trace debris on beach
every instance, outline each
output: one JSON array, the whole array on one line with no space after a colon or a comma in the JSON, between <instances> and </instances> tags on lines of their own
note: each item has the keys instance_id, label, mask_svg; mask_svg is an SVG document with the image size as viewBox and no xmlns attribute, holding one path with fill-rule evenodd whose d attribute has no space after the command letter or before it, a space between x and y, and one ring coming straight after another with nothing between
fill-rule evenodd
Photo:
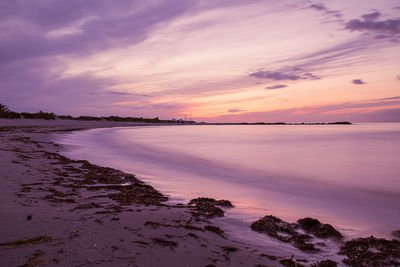
<instances>
[{"instance_id":1,"label":"debris on beach","mask_svg":"<svg viewBox=\"0 0 400 267\"><path fill-rule=\"evenodd\" d=\"M208 225L204 227L204 230L213 232L218 235L222 237L225 237L225 235L224 231L220 228L216 226L210 225Z\"/></svg>"},{"instance_id":2,"label":"debris on beach","mask_svg":"<svg viewBox=\"0 0 400 267\"><path fill-rule=\"evenodd\" d=\"M170 247L172 250L173 248L178 246L178 243L174 241L171 241L160 238L154 238L152 239L153 243L154 243L163 247Z\"/></svg>"},{"instance_id":3,"label":"debris on beach","mask_svg":"<svg viewBox=\"0 0 400 267\"><path fill-rule=\"evenodd\" d=\"M47 242L52 241L52 238L48 236L39 236L33 238L25 239L14 241L4 243L0 243L0 247L3 246L20 246L30 244L35 244L43 242Z\"/></svg>"},{"instance_id":4,"label":"debris on beach","mask_svg":"<svg viewBox=\"0 0 400 267\"><path fill-rule=\"evenodd\" d=\"M238 251L238 248L231 246L221 246L221 247L225 252L229 253Z\"/></svg>"}]
</instances>

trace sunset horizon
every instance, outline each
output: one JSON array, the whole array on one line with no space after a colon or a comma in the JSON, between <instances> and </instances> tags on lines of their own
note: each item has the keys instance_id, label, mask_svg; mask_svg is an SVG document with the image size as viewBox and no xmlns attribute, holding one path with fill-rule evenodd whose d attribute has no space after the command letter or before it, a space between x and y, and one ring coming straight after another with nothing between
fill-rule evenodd
<instances>
[{"instance_id":1,"label":"sunset horizon","mask_svg":"<svg viewBox=\"0 0 400 267\"><path fill-rule=\"evenodd\" d=\"M123 0L0 0L0 266L37 266L238 267L319 267L400 266L400 0Z\"/></svg>"},{"instance_id":2,"label":"sunset horizon","mask_svg":"<svg viewBox=\"0 0 400 267\"><path fill-rule=\"evenodd\" d=\"M400 7L396 1L319 1L202 1L190 2L178 1L121 1L114 3L107 1L74 1L67 3L52 1L6 1L2 3L0 73L2 79L1 100L13 110L31 112L44 111L70 115L156 117L164 119L183 118L188 114L196 121L218 122L259 121L331 121L344 120L360 122L400 121L400 50Z\"/></svg>"}]
</instances>

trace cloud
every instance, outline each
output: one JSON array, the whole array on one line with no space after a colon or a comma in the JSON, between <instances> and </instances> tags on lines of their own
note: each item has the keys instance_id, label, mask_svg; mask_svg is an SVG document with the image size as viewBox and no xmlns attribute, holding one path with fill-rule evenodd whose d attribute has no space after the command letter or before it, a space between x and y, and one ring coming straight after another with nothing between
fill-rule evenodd
<instances>
[{"instance_id":1,"label":"cloud","mask_svg":"<svg viewBox=\"0 0 400 267\"><path fill-rule=\"evenodd\" d=\"M327 10L327 8L322 4L312 4L310 7L310 8L315 9L320 11L323 10Z\"/></svg>"},{"instance_id":2,"label":"cloud","mask_svg":"<svg viewBox=\"0 0 400 267\"><path fill-rule=\"evenodd\" d=\"M126 96L138 96L147 97L151 97L150 95L144 94L131 93L127 92L115 91L107 91L99 92L95 91L97 92L90 92L90 94L107 94L111 95Z\"/></svg>"},{"instance_id":3,"label":"cloud","mask_svg":"<svg viewBox=\"0 0 400 267\"><path fill-rule=\"evenodd\" d=\"M332 10L328 8L323 4L319 3L314 3L309 6L310 8L324 13L327 15L332 16L336 18L342 18L342 14L337 10Z\"/></svg>"},{"instance_id":4,"label":"cloud","mask_svg":"<svg viewBox=\"0 0 400 267\"><path fill-rule=\"evenodd\" d=\"M249 74L249 76L257 78L269 79L274 80L280 81L281 80L296 80L301 79L301 76L294 74L283 73L278 71L274 72L268 71L259 71L257 72L256 72Z\"/></svg>"},{"instance_id":5,"label":"cloud","mask_svg":"<svg viewBox=\"0 0 400 267\"><path fill-rule=\"evenodd\" d=\"M388 97L386 101L376 100L373 99L365 102L350 102L333 105L306 107L300 107L296 108L275 110L262 112L247 112L239 114L233 114L223 115L215 118L212 120L221 122L228 121L233 121L242 122L240 121L257 122L261 121L268 122L275 122L279 121L294 122L316 122L341 121L364 122L400 122L400 97Z\"/></svg>"},{"instance_id":6,"label":"cloud","mask_svg":"<svg viewBox=\"0 0 400 267\"><path fill-rule=\"evenodd\" d=\"M397 79L400 80L400 75L399 76L398 74Z\"/></svg>"},{"instance_id":7,"label":"cloud","mask_svg":"<svg viewBox=\"0 0 400 267\"><path fill-rule=\"evenodd\" d=\"M107 0L71 0L67 1L41 0L37 1L0 1L0 77L1 83L0 98L12 108L19 111L36 111L40 109L53 111L59 114L68 113L78 114L81 112L95 114L103 114L109 110L113 113L117 112L127 112L125 107L115 108L110 103L138 97L141 101L148 95L117 91L114 88L121 84L120 80L109 77L98 77L93 73L84 73L77 75L65 75L66 71L75 68L68 64L76 58L90 57L100 52L131 47L147 39L156 28L161 24L165 25L195 8L198 4L183 0L156 1L124 0L113 3ZM148 114L169 114L155 109L162 106L152 106L148 103Z\"/></svg>"},{"instance_id":8,"label":"cloud","mask_svg":"<svg viewBox=\"0 0 400 267\"><path fill-rule=\"evenodd\" d=\"M252 73L249 74L250 77L260 78L264 79L268 79L277 81L290 80L295 81L293 80L306 79L312 80L319 79L321 78L309 72L304 73L300 73L301 69L297 68L295 68L293 72L289 72L273 71L266 71L262 70Z\"/></svg>"},{"instance_id":9,"label":"cloud","mask_svg":"<svg viewBox=\"0 0 400 267\"><path fill-rule=\"evenodd\" d=\"M136 44L141 42L147 38L152 29L160 23L164 23L187 12L194 4L182 0L160 1L149 4L139 1L128 1L124 0L113 3L103 0L90 0L84 1L71 0L67 1L27 1L19 4L9 0L3 4L4 11L2 23L2 33L6 36L0 44L0 62L5 64L14 60L62 55L86 56L99 51Z\"/></svg>"},{"instance_id":10,"label":"cloud","mask_svg":"<svg viewBox=\"0 0 400 267\"><path fill-rule=\"evenodd\" d=\"M368 43L363 39L358 39L345 42L326 48L310 53L305 54L291 59L292 61L287 62L287 64L294 64L295 68L300 69L313 69L317 68L321 69L328 68L340 68L343 64L343 60L347 60L348 64L360 62L360 56L364 53L374 45L372 42ZM357 55L357 57L353 56Z\"/></svg>"},{"instance_id":11,"label":"cloud","mask_svg":"<svg viewBox=\"0 0 400 267\"><path fill-rule=\"evenodd\" d=\"M390 19L382 21L375 21L380 15L379 11L374 13L366 14L362 16L363 20L358 19L354 19L349 21L345 24L345 28L351 31L370 31L374 32L390 34L395 35L400 34L400 18L394 19Z\"/></svg>"},{"instance_id":12,"label":"cloud","mask_svg":"<svg viewBox=\"0 0 400 267\"><path fill-rule=\"evenodd\" d=\"M353 84L361 85L366 83L360 79L355 79L351 81Z\"/></svg>"},{"instance_id":13,"label":"cloud","mask_svg":"<svg viewBox=\"0 0 400 267\"><path fill-rule=\"evenodd\" d=\"M320 77L308 72L309 73L304 73L303 76L304 79L308 79L315 80L321 79Z\"/></svg>"},{"instance_id":14,"label":"cloud","mask_svg":"<svg viewBox=\"0 0 400 267\"><path fill-rule=\"evenodd\" d=\"M280 84L276 84L278 85L269 86L264 89L267 89L271 90L275 89L279 89L287 87L287 85Z\"/></svg>"},{"instance_id":15,"label":"cloud","mask_svg":"<svg viewBox=\"0 0 400 267\"><path fill-rule=\"evenodd\" d=\"M381 13L377 11L375 11L375 12L367 14L362 15L362 18L366 21L373 21L380 17L381 15Z\"/></svg>"},{"instance_id":16,"label":"cloud","mask_svg":"<svg viewBox=\"0 0 400 267\"><path fill-rule=\"evenodd\" d=\"M230 110L226 110L230 113L236 113L245 111L247 110L237 109L228 109Z\"/></svg>"},{"instance_id":17,"label":"cloud","mask_svg":"<svg viewBox=\"0 0 400 267\"><path fill-rule=\"evenodd\" d=\"M400 96L396 96L394 97L390 97L378 99L376 99L382 101L391 100L395 100L400 99Z\"/></svg>"}]
</instances>

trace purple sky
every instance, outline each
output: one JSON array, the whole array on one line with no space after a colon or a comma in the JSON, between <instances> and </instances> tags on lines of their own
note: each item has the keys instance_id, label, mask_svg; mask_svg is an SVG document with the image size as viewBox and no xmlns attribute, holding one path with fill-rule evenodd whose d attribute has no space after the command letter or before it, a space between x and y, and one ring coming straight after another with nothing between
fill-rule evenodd
<instances>
[{"instance_id":1,"label":"purple sky","mask_svg":"<svg viewBox=\"0 0 400 267\"><path fill-rule=\"evenodd\" d=\"M400 4L398 0L327 1L209 0L205 1L169 0L160 1L128 0L111 1L107 0L0 0L0 101L16 111L50 111L60 114L83 115L110 115L169 118L181 118L188 114L198 121L325 121L339 120L362 121L400 121Z\"/></svg>"}]
</instances>

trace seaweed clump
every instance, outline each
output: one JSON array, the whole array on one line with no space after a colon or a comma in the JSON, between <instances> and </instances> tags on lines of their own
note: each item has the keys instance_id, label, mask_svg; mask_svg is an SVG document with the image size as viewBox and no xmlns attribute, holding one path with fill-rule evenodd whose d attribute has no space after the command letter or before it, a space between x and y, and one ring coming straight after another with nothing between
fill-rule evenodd
<instances>
[{"instance_id":1,"label":"seaweed clump","mask_svg":"<svg viewBox=\"0 0 400 267\"><path fill-rule=\"evenodd\" d=\"M32 238L13 241L4 243L0 243L0 246L20 246L30 244L35 244L43 242L47 242L52 241L52 238L48 236L40 236Z\"/></svg>"},{"instance_id":2,"label":"seaweed clump","mask_svg":"<svg viewBox=\"0 0 400 267\"><path fill-rule=\"evenodd\" d=\"M400 266L400 241L394 239L392 240L388 240L381 238L376 238L372 236L366 238L357 238L346 242L340 249L339 254L345 255L348 257L342 261L344 263L351 266Z\"/></svg>"},{"instance_id":3,"label":"seaweed clump","mask_svg":"<svg viewBox=\"0 0 400 267\"><path fill-rule=\"evenodd\" d=\"M221 217L225 216L224 215L224 211L220 207L230 208L233 207L233 206L230 201L226 200L216 200L212 198L208 198L202 197L200 198L192 199L189 203L190 208L195 211L193 214L196 218L202 216L206 218Z\"/></svg>"}]
</instances>

